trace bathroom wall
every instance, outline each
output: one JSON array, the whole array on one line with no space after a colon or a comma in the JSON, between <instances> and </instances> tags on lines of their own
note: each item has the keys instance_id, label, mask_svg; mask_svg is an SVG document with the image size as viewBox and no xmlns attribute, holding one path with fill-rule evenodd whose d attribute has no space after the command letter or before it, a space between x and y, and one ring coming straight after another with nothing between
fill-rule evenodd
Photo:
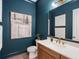
<instances>
[{"instance_id":1,"label":"bathroom wall","mask_svg":"<svg viewBox=\"0 0 79 59\"><path fill-rule=\"evenodd\" d=\"M51 27L50 25L51 31L50 31L51 33L52 31L51 36L53 32L52 27L53 29L53 25L54 26L52 21L56 21L54 20L55 16L57 16L62 14L66 14L66 39L67 37L69 41L70 40L72 39L72 29L73 31L72 26L73 28L72 24L73 22L71 21L73 21L72 17L73 13L72 15L72 10L76 8L79 8L79 0L73 0L72 2L65 4L51 11L50 12L51 25Z\"/></svg>"},{"instance_id":2,"label":"bathroom wall","mask_svg":"<svg viewBox=\"0 0 79 59\"><path fill-rule=\"evenodd\" d=\"M30 4L32 3L28 3L23 0L3 0L3 43L2 54L4 58L12 54L14 54L25 51L27 48L29 46L34 44L35 36L35 27L36 23L35 25L36 22L36 18L35 20L36 16L36 10L35 6L36 6L34 3ZM10 11L18 12L21 13L28 14L32 15L32 37L30 38L25 38L13 40L11 40L11 36L10 27L11 29L10 24Z\"/></svg>"},{"instance_id":3,"label":"bathroom wall","mask_svg":"<svg viewBox=\"0 0 79 59\"><path fill-rule=\"evenodd\" d=\"M2 55L0 50L0 59L2 59Z\"/></svg>"},{"instance_id":4,"label":"bathroom wall","mask_svg":"<svg viewBox=\"0 0 79 59\"><path fill-rule=\"evenodd\" d=\"M39 33L44 36L42 37L45 38L48 36L48 21L49 11L51 11L53 9L52 4L52 2L55 0L39 0L36 5L36 15L37 13L36 18L36 25L37 23L36 28L36 34ZM51 23L51 27L50 30L53 31L49 33L54 36L54 20L50 20L53 21L49 23ZM52 17L52 19L53 19L53 18Z\"/></svg>"},{"instance_id":5,"label":"bathroom wall","mask_svg":"<svg viewBox=\"0 0 79 59\"><path fill-rule=\"evenodd\" d=\"M36 25L37 23L36 28L36 35L38 33L42 35L44 39L45 38L48 36L48 14L51 9L52 9L51 4L53 0L39 0L36 5L36 15L37 13L36 18Z\"/></svg>"},{"instance_id":6,"label":"bathroom wall","mask_svg":"<svg viewBox=\"0 0 79 59\"><path fill-rule=\"evenodd\" d=\"M0 59L1 59L1 50L0 52Z\"/></svg>"}]
</instances>

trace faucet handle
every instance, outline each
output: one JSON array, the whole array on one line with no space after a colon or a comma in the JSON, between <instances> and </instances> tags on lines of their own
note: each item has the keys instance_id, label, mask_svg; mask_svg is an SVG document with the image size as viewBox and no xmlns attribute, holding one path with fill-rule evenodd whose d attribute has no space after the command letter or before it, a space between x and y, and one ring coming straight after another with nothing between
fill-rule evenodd
<instances>
[{"instance_id":1,"label":"faucet handle","mask_svg":"<svg viewBox=\"0 0 79 59\"><path fill-rule=\"evenodd\" d=\"M56 41L57 44L58 40L58 38Z\"/></svg>"},{"instance_id":2,"label":"faucet handle","mask_svg":"<svg viewBox=\"0 0 79 59\"><path fill-rule=\"evenodd\" d=\"M66 44L64 43L66 42L62 41L62 45Z\"/></svg>"},{"instance_id":3,"label":"faucet handle","mask_svg":"<svg viewBox=\"0 0 79 59\"><path fill-rule=\"evenodd\" d=\"M60 45L61 41L59 38L59 43Z\"/></svg>"}]
</instances>

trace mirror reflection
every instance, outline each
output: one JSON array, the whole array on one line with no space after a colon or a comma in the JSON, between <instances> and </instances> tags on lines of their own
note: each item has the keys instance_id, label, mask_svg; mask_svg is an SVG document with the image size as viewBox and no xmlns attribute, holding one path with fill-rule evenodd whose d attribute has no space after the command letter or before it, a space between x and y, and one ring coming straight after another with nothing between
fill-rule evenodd
<instances>
[{"instance_id":1,"label":"mirror reflection","mask_svg":"<svg viewBox=\"0 0 79 59\"><path fill-rule=\"evenodd\" d=\"M59 15L55 17L55 37L64 38L65 39L66 38L65 35L66 21L66 15L64 14L60 15Z\"/></svg>"},{"instance_id":2,"label":"mirror reflection","mask_svg":"<svg viewBox=\"0 0 79 59\"><path fill-rule=\"evenodd\" d=\"M73 11L73 40L75 41L79 41L79 8L75 9Z\"/></svg>"}]
</instances>

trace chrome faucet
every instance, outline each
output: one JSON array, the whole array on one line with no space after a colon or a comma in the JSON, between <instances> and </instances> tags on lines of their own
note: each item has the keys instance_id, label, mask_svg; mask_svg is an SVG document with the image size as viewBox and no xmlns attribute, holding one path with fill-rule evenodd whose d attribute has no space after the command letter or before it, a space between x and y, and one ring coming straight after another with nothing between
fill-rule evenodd
<instances>
[{"instance_id":1,"label":"chrome faucet","mask_svg":"<svg viewBox=\"0 0 79 59\"><path fill-rule=\"evenodd\" d=\"M63 38L60 38L56 40L56 44L58 41L59 44L63 42L62 41L61 39Z\"/></svg>"},{"instance_id":2,"label":"chrome faucet","mask_svg":"<svg viewBox=\"0 0 79 59\"><path fill-rule=\"evenodd\" d=\"M58 39L57 38L56 43L60 43L59 44L62 42L60 41L62 40Z\"/></svg>"},{"instance_id":3,"label":"chrome faucet","mask_svg":"<svg viewBox=\"0 0 79 59\"><path fill-rule=\"evenodd\" d=\"M61 39L63 38L60 38L56 40L56 44L57 43L64 45L66 43L62 40Z\"/></svg>"}]
</instances>

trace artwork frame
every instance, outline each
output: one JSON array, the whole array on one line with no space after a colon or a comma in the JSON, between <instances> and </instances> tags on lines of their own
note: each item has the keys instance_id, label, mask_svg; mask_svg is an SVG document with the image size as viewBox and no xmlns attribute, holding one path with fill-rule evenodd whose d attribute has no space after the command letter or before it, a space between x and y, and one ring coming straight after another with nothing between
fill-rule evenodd
<instances>
[{"instance_id":1,"label":"artwork frame","mask_svg":"<svg viewBox=\"0 0 79 59\"><path fill-rule=\"evenodd\" d=\"M65 39L66 37L66 14L61 14L57 16L55 16L55 37L61 38Z\"/></svg>"},{"instance_id":2,"label":"artwork frame","mask_svg":"<svg viewBox=\"0 0 79 59\"><path fill-rule=\"evenodd\" d=\"M11 39L16 39L27 38L32 37L32 15L20 13L12 11L10 13L10 29Z\"/></svg>"}]
</instances>

